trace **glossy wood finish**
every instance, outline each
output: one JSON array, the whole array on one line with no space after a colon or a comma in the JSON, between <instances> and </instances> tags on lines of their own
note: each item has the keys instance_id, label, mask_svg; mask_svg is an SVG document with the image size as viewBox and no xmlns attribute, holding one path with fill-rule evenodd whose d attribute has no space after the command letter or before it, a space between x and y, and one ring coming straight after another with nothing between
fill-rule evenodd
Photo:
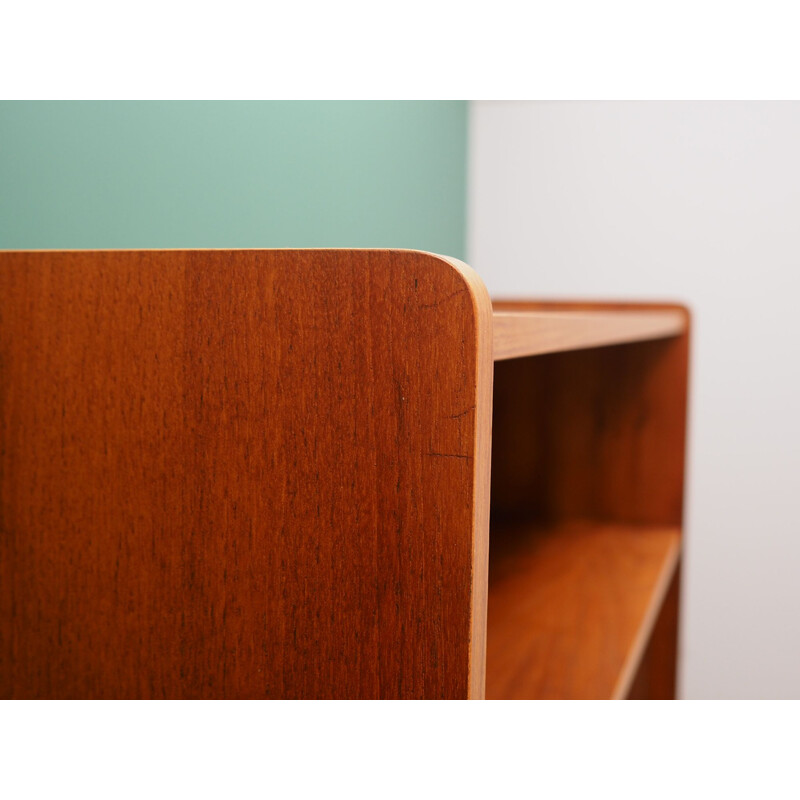
<instances>
[{"instance_id":1,"label":"glossy wood finish","mask_svg":"<svg viewBox=\"0 0 800 800\"><path fill-rule=\"evenodd\" d=\"M543 528L520 524L493 531L490 561L487 699L598 699L626 696L677 564L680 536L676 528L580 522L570 522Z\"/></svg>"},{"instance_id":2,"label":"glossy wood finish","mask_svg":"<svg viewBox=\"0 0 800 800\"><path fill-rule=\"evenodd\" d=\"M491 400L491 306L482 285L468 267L429 254L406 251L219 251L1 253L0 258L0 692L3 697L286 697L481 697L483 690Z\"/></svg>"},{"instance_id":3,"label":"glossy wood finish","mask_svg":"<svg viewBox=\"0 0 800 800\"><path fill-rule=\"evenodd\" d=\"M607 311L603 310L506 311L499 304L493 315L494 361L499 360L670 337L680 335L686 329L686 316L680 310L658 309L644 311L630 310Z\"/></svg>"}]
</instances>

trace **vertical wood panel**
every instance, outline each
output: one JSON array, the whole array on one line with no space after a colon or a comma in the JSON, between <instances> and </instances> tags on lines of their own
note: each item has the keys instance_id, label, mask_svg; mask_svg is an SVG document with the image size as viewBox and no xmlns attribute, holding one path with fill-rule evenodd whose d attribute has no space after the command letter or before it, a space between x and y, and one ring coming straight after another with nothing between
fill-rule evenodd
<instances>
[{"instance_id":1,"label":"vertical wood panel","mask_svg":"<svg viewBox=\"0 0 800 800\"><path fill-rule=\"evenodd\" d=\"M485 562L487 529L488 451L491 399L491 312L484 288L467 267L413 251L198 251L0 254L0 514L0 693L7 697L461 697L481 695L485 627Z\"/></svg>"}]
</instances>

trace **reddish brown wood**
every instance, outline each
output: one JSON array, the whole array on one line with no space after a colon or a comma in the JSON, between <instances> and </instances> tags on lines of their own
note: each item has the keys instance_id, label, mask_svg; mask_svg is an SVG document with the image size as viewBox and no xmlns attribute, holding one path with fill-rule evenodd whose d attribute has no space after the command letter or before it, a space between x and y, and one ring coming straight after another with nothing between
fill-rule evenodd
<instances>
[{"instance_id":1,"label":"reddish brown wood","mask_svg":"<svg viewBox=\"0 0 800 800\"><path fill-rule=\"evenodd\" d=\"M493 696L672 696L680 576L670 584L682 517L688 318L677 306L499 302L496 327L483 284L465 264L415 251L288 251L33 252L0 254L0 695L7 697L482 697L486 664L490 449L493 466L492 592L487 683ZM503 361L495 365L495 448L491 448L493 337L501 357L621 341L662 339ZM503 309L536 313L505 319Z\"/></svg>"},{"instance_id":2,"label":"reddish brown wood","mask_svg":"<svg viewBox=\"0 0 800 800\"><path fill-rule=\"evenodd\" d=\"M576 522L630 526L635 530L657 525L680 532L683 510L689 329L687 312L675 305L513 302L494 303L496 311L598 312L663 311L682 314L686 322L679 334L663 339L501 361L495 365L492 471L492 575L496 552L505 552L505 539L516 522L531 529L546 528L558 531ZM657 593L658 607L645 619L647 636L637 641L635 656L617 677L614 691L624 696L629 690L656 697L674 694L678 607L677 588L665 595ZM562 646L578 658L582 648L575 643L576 630L566 610L564 618L549 616L548 629L557 649ZM493 625L498 618L490 589L489 656L487 667L487 694L492 697L504 683L495 673ZM597 586L582 588L583 596L607 597L606 608L613 609L625 586L607 580L597 571ZM520 634L520 649L541 634L535 623ZM576 676L576 684L597 687L589 676ZM550 692L554 683L543 682L541 692ZM586 557L576 548L572 549L575 560ZM596 580L588 569L585 580ZM651 622L659 619L650 637ZM589 657L586 669L595 669ZM583 644L591 651L591 639ZM591 696L581 691L572 696ZM648 663L639 669L640 659Z\"/></svg>"},{"instance_id":3,"label":"reddish brown wood","mask_svg":"<svg viewBox=\"0 0 800 800\"><path fill-rule=\"evenodd\" d=\"M678 309L616 310L595 309L545 310L501 310L498 306L493 315L493 355L495 361L603 346L672 337L681 334L686 326L686 315Z\"/></svg>"},{"instance_id":4,"label":"reddish brown wood","mask_svg":"<svg viewBox=\"0 0 800 800\"><path fill-rule=\"evenodd\" d=\"M429 254L399 251L220 251L1 253L0 268L0 695L6 697L465 697L482 695L491 373L491 307L481 284L467 268Z\"/></svg>"},{"instance_id":5,"label":"reddish brown wood","mask_svg":"<svg viewBox=\"0 0 800 800\"><path fill-rule=\"evenodd\" d=\"M566 522L542 529L525 523L494 530L490 556L489 611L486 697L493 699L597 699L624 696L642 655L642 645L650 633L676 565L680 536L676 528L589 522Z\"/></svg>"},{"instance_id":6,"label":"reddish brown wood","mask_svg":"<svg viewBox=\"0 0 800 800\"><path fill-rule=\"evenodd\" d=\"M581 517L661 524L680 524L682 514L685 428L681 382L673 377L680 355L680 340L666 340L497 363L495 372L496 400L493 463L494 492L493 507L499 513L515 514L530 511L544 520Z\"/></svg>"},{"instance_id":7,"label":"reddish brown wood","mask_svg":"<svg viewBox=\"0 0 800 800\"><path fill-rule=\"evenodd\" d=\"M678 569L673 577L648 643L627 693L628 699L647 699L662 700L673 699L676 694L676 675L677 669L676 648L679 626L680 569Z\"/></svg>"}]
</instances>

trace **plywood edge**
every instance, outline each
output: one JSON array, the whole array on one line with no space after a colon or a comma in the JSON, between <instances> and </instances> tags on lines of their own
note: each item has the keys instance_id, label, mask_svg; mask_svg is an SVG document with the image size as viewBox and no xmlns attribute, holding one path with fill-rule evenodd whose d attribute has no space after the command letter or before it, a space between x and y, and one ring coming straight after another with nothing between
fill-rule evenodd
<instances>
[{"instance_id":1,"label":"plywood edge","mask_svg":"<svg viewBox=\"0 0 800 800\"><path fill-rule=\"evenodd\" d=\"M625 660L623 668L618 678L610 699L624 699L628 694L646 649L668 591L671 582L678 568L680 558L681 546L680 535L676 532L675 539L666 555L657 581L654 587L647 610Z\"/></svg>"},{"instance_id":2,"label":"plywood edge","mask_svg":"<svg viewBox=\"0 0 800 800\"><path fill-rule=\"evenodd\" d=\"M667 310L680 311L688 316L692 313L689 305L684 301L675 299L665 300L644 300L576 299L565 299L561 298L541 299L501 297L492 297L493 311L638 311Z\"/></svg>"},{"instance_id":3,"label":"plywood edge","mask_svg":"<svg viewBox=\"0 0 800 800\"><path fill-rule=\"evenodd\" d=\"M487 631L489 543L490 476L493 385L493 318L492 306L488 291L477 273L465 263L453 258L441 257L460 274L472 300L477 336L476 359L476 405L474 453L473 527L472 536L472 593L469 692L469 699L485 699Z\"/></svg>"}]
</instances>

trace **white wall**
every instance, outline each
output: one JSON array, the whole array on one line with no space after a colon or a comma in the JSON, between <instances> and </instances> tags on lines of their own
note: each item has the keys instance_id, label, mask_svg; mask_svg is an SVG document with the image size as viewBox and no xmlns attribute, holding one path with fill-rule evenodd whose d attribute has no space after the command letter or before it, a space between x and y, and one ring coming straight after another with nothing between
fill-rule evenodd
<instances>
[{"instance_id":1,"label":"white wall","mask_svg":"<svg viewBox=\"0 0 800 800\"><path fill-rule=\"evenodd\" d=\"M691 395L687 543L684 578L681 693L688 698L800 697L800 234L800 103L478 103L471 104L469 259L495 296L679 299L689 303L695 316Z\"/></svg>"}]
</instances>

